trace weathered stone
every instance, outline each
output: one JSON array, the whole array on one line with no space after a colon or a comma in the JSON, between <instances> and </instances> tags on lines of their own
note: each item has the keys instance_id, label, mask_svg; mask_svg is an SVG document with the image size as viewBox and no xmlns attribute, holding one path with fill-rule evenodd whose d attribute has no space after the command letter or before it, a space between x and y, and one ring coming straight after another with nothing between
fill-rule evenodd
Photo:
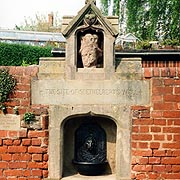
<instances>
[{"instance_id":1,"label":"weathered stone","mask_svg":"<svg viewBox=\"0 0 180 180\"><path fill-rule=\"evenodd\" d=\"M141 105L142 104L149 104L149 83L146 81L132 81L128 80L108 81L79 81L73 80L75 81L53 80L40 80L32 82L32 104L49 104L53 105L64 104L126 104L130 105L137 104Z\"/></svg>"},{"instance_id":2,"label":"weathered stone","mask_svg":"<svg viewBox=\"0 0 180 180\"><path fill-rule=\"evenodd\" d=\"M20 130L20 117L19 115L15 115L9 114L5 115L1 114L0 117L0 129L3 130L11 130L13 131Z\"/></svg>"}]
</instances>

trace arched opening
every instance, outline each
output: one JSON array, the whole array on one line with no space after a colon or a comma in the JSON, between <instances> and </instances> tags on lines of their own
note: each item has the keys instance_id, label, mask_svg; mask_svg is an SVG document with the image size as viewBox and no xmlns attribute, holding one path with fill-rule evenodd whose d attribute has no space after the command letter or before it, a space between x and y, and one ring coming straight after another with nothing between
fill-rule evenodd
<instances>
[{"instance_id":1,"label":"arched opening","mask_svg":"<svg viewBox=\"0 0 180 180\"><path fill-rule=\"evenodd\" d=\"M83 140L82 141L91 136L98 141L98 136L102 136L101 140L102 144L101 143L100 148L105 148L103 152L107 154L104 157L102 154L102 158L106 157L107 163L107 164L102 173L103 175L114 174L116 173L116 141L117 127L115 123L111 118L107 116L95 115L85 114L87 115L79 115L72 117L68 118L64 123L63 130L63 177L74 175L79 173L77 167L73 162L73 160L77 158L77 149L76 149L79 145L75 144L77 143L77 136L83 136L81 140L79 141ZM95 136L92 136L93 132L89 137L88 134L82 135L82 130L84 134L86 130L87 129L92 129L93 127L101 130ZM93 151L94 154L99 156L99 154L98 153ZM105 144L103 144L102 139L106 140ZM79 131L80 128L80 133Z\"/></svg>"},{"instance_id":2,"label":"arched opening","mask_svg":"<svg viewBox=\"0 0 180 180\"><path fill-rule=\"evenodd\" d=\"M83 63L83 56L87 59L95 58L96 60L95 64L93 65L97 68L102 68L104 67L103 56L104 40L104 36L102 31L100 30L88 28L83 30L82 29L77 32L77 68L83 68L87 66ZM84 47L83 45L83 41L85 45ZM95 52L96 51L95 55L93 52ZM83 40L84 38L84 42Z\"/></svg>"}]
</instances>

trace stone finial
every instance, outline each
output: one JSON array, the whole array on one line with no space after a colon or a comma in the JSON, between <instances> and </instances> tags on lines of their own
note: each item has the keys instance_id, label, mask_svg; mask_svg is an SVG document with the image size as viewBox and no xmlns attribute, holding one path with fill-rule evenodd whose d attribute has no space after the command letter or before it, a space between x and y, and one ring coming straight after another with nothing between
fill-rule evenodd
<instances>
[{"instance_id":1,"label":"stone finial","mask_svg":"<svg viewBox=\"0 0 180 180\"><path fill-rule=\"evenodd\" d=\"M85 0L85 4L93 2L96 6L96 0Z\"/></svg>"}]
</instances>

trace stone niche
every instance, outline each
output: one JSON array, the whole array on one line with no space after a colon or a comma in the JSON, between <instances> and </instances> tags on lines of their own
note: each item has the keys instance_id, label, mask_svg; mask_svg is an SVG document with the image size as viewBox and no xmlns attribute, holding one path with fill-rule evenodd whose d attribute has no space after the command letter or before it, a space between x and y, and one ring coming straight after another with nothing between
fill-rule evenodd
<instances>
[{"instance_id":1,"label":"stone niche","mask_svg":"<svg viewBox=\"0 0 180 180\"><path fill-rule=\"evenodd\" d=\"M63 21L63 33L67 40L66 53L66 58L40 58L38 79L32 79L31 90L32 104L43 104L49 106L49 148L48 152L49 156L48 168L49 172L49 180L59 179L70 180L74 178L78 180L88 178L89 179L130 180L131 168L131 105L148 105L150 101L150 85L148 81L142 80L142 74L141 59L137 58L130 58L115 60L114 51L114 42L117 35L116 25L118 24L115 17L103 17L99 9L97 8L94 0L86 0L85 5L78 13L76 17L65 17ZM92 176L81 175L73 161L77 159L77 147L81 148L76 145L77 130L87 123L92 127L96 124L97 128L101 129L105 136L106 142L101 142L97 135L94 135L94 130L86 130L90 133L84 137L86 144L86 152L90 153L90 158L95 162L103 160L107 162L106 167L100 174ZM90 148L94 146L88 144L89 142L93 144L102 143L102 146L98 145L99 148L104 148L102 158L99 158L99 150ZM91 55L87 53L93 51ZM91 157L94 153L95 157ZM88 159L83 157L82 159Z\"/></svg>"}]
</instances>

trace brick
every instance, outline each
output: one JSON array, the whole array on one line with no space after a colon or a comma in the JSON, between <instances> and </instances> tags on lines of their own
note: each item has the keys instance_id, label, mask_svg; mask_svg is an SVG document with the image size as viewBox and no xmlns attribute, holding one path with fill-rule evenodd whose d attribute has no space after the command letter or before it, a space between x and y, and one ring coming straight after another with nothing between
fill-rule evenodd
<instances>
[{"instance_id":1,"label":"brick","mask_svg":"<svg viewBox=\"0 0 180 180\"><path fill-rule=\"evenodd\" d=\"M145 165L148 164L148 158L146 157L141 157L139 160L139 164L141 165Z\"/></svg>"},{"instance_id":2,"label":"brick","mask_svg":"<svg viewBox=\"0 0 180 180\"><path fill-rule=\"evenodd\" d=\"M18 136L18 131L8 131L8 137L13 138L17 138Z\"/></svg>"},{"instance_id":3,"label":"brick","mask_svg":"<svg viewBox=\"0 0 180 180\"><path fill-rule=\"evenodd\" d=\"M0 130L0 137L7 137L7 131L3 130Z\"/></svg>"},{"instance_id":4,"label":"brick","mask_svg":"<svg viewBox=\"0 0 180 180\"><path fill-rule=\"evenodd\" d=\"M149 157L149 164L160 164L161 160L160 157Z\"/></svg>"},{"instance_id":5,"label":"brick","mask_svg":"<svg viewBox=\"0 0 180 180\"><path fill-rule=\"evenodd\" d=\"M0 147L0 154L8 152L7 151L7 146L4 146Z\"/></svg>"},{"instance_id":6,"label":"brick","mask_svg":"<svg viewBox=\"0 0 180 180\"><path fill-rule=\"evenodd\" d=\"M35 146L40 146L41 144L41 139L37 139L33 138L32 141L32 145Z\"/></svg>"},{"instance_id":7,"label":"brick","mask_svg":"<svg viewBox=\"0 0 180 180\"><path fill-rule=\"evenodd\" d=\"M133 134L132 136L132 140L139 140L144 141L148 141L152 140L152 135L150 134Z\"/></svg>"},{"instance_id":8,"label":"brick","mask_svg":"<svg viewBox=\"0 0 180 180\"><path fill-rule=\"evenodd\" d=\"M163 113L162 110L156 110L155 112L155 110L151 112L151 117L154 118L162 118L163 117Z\"/></svg>"},{"instance_id":9,"label":"brick","mask_svg":"<svg viewBox=\"0 0 180 180\"><path fill-rule=\"evenodd\" d=\"M31 146L29 147L28 148L28 152L31 153L36 153L37 154L42 153L46 153L47 151L47 149L39 147Z\"/></svg>"},{"instance_id":10,"label":"brick","mask_svg":"<svg viewBox=\"0 0 180 180\"><path fill-rule=\"evenodd\" d=\"M157 157L161 156L162 157L166 155L165 150L153 150L153 156L159 156Z\"/></svg>"},{"instance_id":11,"label":"brick","mask_svg":"<svg viewBox=\"0 0 180 180\"><path fill-rule=\"evenodd\" d=\"M31 177L26 180L41 180L41 178L35 178Z\"/></svg>"},{"instance_id":12,"label":"brick","mask_svg":"<svg viewBox=\"0 0 180 180\"><path fill-rule=\"evenodd\" d=\"M8 152L13 153L23 153L27 152L27 147L23 146L9 146L8 148Z\"/></svg>"},{"instance_id":13,"label":"brick","mask_svg":"<svg viewBox=\"0 0 180 180\"><path fill-rule=\"evenodd\" d=\"M159 149L160 145L160 143L158 142L150 142L150 148L155 149Z\"/></svg>"},{"instance_id":14,"label":"brick","mask_svg":"<svg viewBox=\"0 0 180 180\"><path fill-rule=\"evenodd\" d=\"M42 170L32 170L32 176L37 176L41 177L43 173Z\"/></svg>"},{"instance_id":15,"label":"brick","mask_svg":"<svg viewBox=\"0 0 180 180\"><path fill-rule=\"evenodd\" d=\"M27 130L23 130L19 131L19 137L23 138L27 137ZM23 113L22 112L22 114L23 114Z\"/></svg>"},{"instance_id":16,"label":"brick","mask_svg":"<svg viewBox=\"0 0 180 180\"><path fill-rule=\"evenodd\" d=\"M136 119L134 120L133 121L133 125L152 125L153 124L153 120L151 119Z\"/></svg>"},{"instance_id":17,"label":"brick","mask_svg":"<svg viewBox=\"0 0 180 180\"><path fill-rule=\"evenodd\" d=\"M176 172L179 173L180 171L180 165L172 165L172 172Z\"/></svg>"},{"instance_id":18,"label":"brick","mask_svg":"<svg viewBox=\"0 0 180 180\"><path fill-rule=\"evenodd\" d=\"M179 118L180 116L180 111L164 111L163 113L163 117L168 118Z\"/></svg>"},{"instance_id":19,"label":"brick","mask_svg":"<svg viewBox=\"0 0 180 180\"><path fill-rule=\"evenodd\" d=\"M2 154L1 157L3 161L11 161L12 159L12 155L10 154Z\"/></svg>"},{"instance_id":20,"label":"brick","mask_svg":"<svg viewBox=\"0 0 180 180\"><path fill-rule=\"evenodd\" d=\"M153 172L160 172L158 173L162 172L165 172L165 165L153 165Z\"/></svg>"},{"instance_id":21,"label":"brick","mask_svg":"<svg viewBox=\"0 0 180 180\"><path fill-rule=\"evenodd\" d=\"M139 142L139 148L143 149L147 149L148 147L148 143L146 142Z\"/></svg>"},{"instance_id":22,"label":"brick","mask_svg":"<svg viewBox=\"0 0 180 180\"><path fill-rule=\"evenodd\" d=\"M162 102L163 100L163 95L153 95L151 99L152 99L152 102Z\"/></svg>"},{"instance_id":23,"label":"brick","mask_svg":"<svg viewBox=\"0 0 180 180\"><path fill-rule=\"evenodd\" d=\"M172 164L176 165L180 164L180 157L163 157L162 160L162 164L168 164L168 165Z\"/></svg>"},{"instance_id":24,"label":"brick","mask_svg":"<svg viewBox=\"0 0 180 180\"><path fill-rule=\"evenodd\" d=\"M42 158L42 154L33 154L32 156L32 160L35 161L42 161L43 157Z\"/></svg>"},{"instance_id":25,"label":"brick","mask_svg":"<svg viewBox=\"0 0 180 180\"><path fill-rule=\"evenodd\" d=\"M27 177L31 176L31 170L23 170L23 176Z\"/></svg>"},{"instance_id":26,"label":"brick","mask_svg":"<svg viewBox=\"0 0 180 180\"><path fill-rule=\"evenodd\" d=\"M7 176L22 176L22 170L18 170L12 169L14 170L4 170L4 175Z\"/></svg>"},{"instance_id":27,"label":"brick","mask_svg":"<svg viewBox=\"0 0 180 180\"><path fill-rule=\"evenodd\" d=\"M174 137L174 141L180 141L180 134L176 135L175 133Z\"/></svg>"},{"instance_id":28,"label":"brick","mask_svg":"<svg viewBox=\"0 0 180 180\"><path fill-rule=\"evenodd\" d=\"M13 145L16 145L17 146L21 144L21 140L17 139L13 141Z\"/></svg>"},{"instance_id":29,"label":"brick","mask_svg":"<svg viewBox=\"0 0 180 180\"><path fill-rule=\"evenodd\" d=\"M180 156L180 150L173 150L172 156Z\"/></svg>"},{"instance_id":30,"label":"brick","mask_svg":"<svg viewBox=\"0 0 180 180\"><path fill-rule=\"evenodd\" d=\"M166 179L172 179L179 180L180 178L180 173L165 173L167 174L162 174L162 177Z\"/></svg>"},{"instance_id":31,"label":"brick","mask_svg":"<svg viewBox=\"0 0 180 180\"><path fill-rule=\"evenodd\" d=\"M162 103L164 102L158 103L159 102L155 103L154 102L153 109L156 110L167 110L174 109L174 103L171 102L167 103Z\"/></svg>"},{"instance_id":32,"label":"brick","mask_svg":"<svg viewBox=\"0 0 180 180\"><path fill-rule=\"evenodd\" d=\"M165 86L169 86L180 85L180 80L178 79L174 79L168 78L170 79L166 79L164 80L164 84Z\"/></svg>"},{"instance_id":33,"label":"brick","mask_svg":"<svg viewBox=\"0 0 180 180\"><path fill-rule=\"evenodd\" d=\"M161 127L153 126L155 127L151 127L151 132L161 132Z\"/></svg>"},{"instance_id":34,"label":"brick","mask_svg":"<svg viewBox=\"0 0 180 180\"><path fill-rule=\"evenodd\" d=\"M12 156L12 160L17 161L30 161L32 158L33 157L29 154L24 154L26 153L18 154L20 153L16 154L13 154Z\"/></svg>"},{"instance_id":35,"label":"brick","mask_svg":"<svg viewBox=\"0 0 180 180\"><path fill-rule=\"evenodd\" d=\"M25 162L9 162L9 168L12 169L26 168L27 167L27 163Z\"/></svg>"},{"instance_id":36,"label":"brick","mask_svg":"<svg viewBox=\"0 0 180 180\"><path fill-rule=\"evenodd\" d=\"M141 179L146 179L147 175L143 173L138 174L136 175L136 179L143 180Z\"/></svg>"},{"instance_id":37,"label":"brick","mask_svg":"<svg viewBox=\"0 0 180 180\"><path fill-rule=\"evenodd\" d=\"M43 177L46 178L48 177L48 170L43 170Z\"/></svg>"},{"instance_id":38,"label":"brick","mask_svg":"<svg viewBox=\"0 0 180 180\"><path fill-rule=\"evenodd\" d=\"M179 102L180 100L180 95L164 95L164 101L167 102Z\"/></svg>"},{"instance_id":39,"label":"brick","mask_svg":"<svg viewBox=\"0 0 180 180\"><path fill-rule=\"evenodd\" d=\"M144 77L147 78L151 78L153 74L152 72L152 68L144 68Z\"/></svg>"},{"instance_id":40,"label":"brick","mask_svg":"<svg viewBox=\"0 0 180 180\"><path fill-rule=\"evenodd\" d=\"M46 115L41 115L41 125L43 130L46 129L48 129L49 121L48 116Z\"/></svg>"},{"instance_id":41,"label":"brick","mask_svg":"<svg viewBox=\"0 0 180 180\"><path fill-rule=\"evenodd\" d=\"M154 119L154 125L166 125L166 119Z\"/></svg>"},{"instance_id":42,"label":"brick","mask_svg":"<svg viewBox=\"0 0 180 180\"><path fill-rule=\"evenodd\" d=\"M168 172L172 172L172 165L165 165L165 171Z\"/></svg>"},{"instance_id":43,"label":"brick","mask_svg":"<svg viewBox=\"0 0 180 180\"><path fill-rule=\"evenodd\" d=\"M44 154L43 157L43 161L48 161L48 154Z\"/></svg>"},{"instance_id":44,"label":"brick","mask_svg":"<svg viewBox=\"0 0 180 180\"><path fill-rule=\"evenodd\" d=\"M160 75L160 73L159 68L153 68L153 77L159 77Z\"/></svg>"},{"instance_id":45,"label":"brick","mask_svg":"<svg viewBox=\"0 0 180 180\"><path fill-rule=\"evenodd\" d=\"M4 140L3 141L3 145L12 145L13 144L13 140L11 139L6 139Z\"/></svg>"},{"instance_id":46,"label":"brick","mask_svg":"<svg viewBox=\"0 0 180 180\"><path fill-rule=\"evenodd\" d=\"M169 87L165 86L167 87L153 86L152 89L152 94L154 95L158 95L171 94L172 96L173 91L173 87Z\"/></svg>"},{"instance_id":47,"label":"brick","mask_svg":"<svg viewBox=\"0 0 180 180\"><path fill-rule=\"evenodd\" d=\"M176 94L180 94L180 87L174 87L174 93Z\"/></svg>"},{"instance_id":48,"label":"brick","mask_svg":"<svg viewBox=\"0 0 180 180\"><path fill-rule=\"evenodd\" d=\"M160 174L158 173L153 172L148 174L149 176L149 180L151 179L152 180L153 179L158 180L158 177L160 177ZM159 178L159 180L160 180L160 179Z\"/></svg>"},{"instance_id":49,"label":"brick","mask_svg":"<svg viewBox=\"0 0 180 180\"><path fill-rule=\"evenodd\" d=\"M180 125L180 119L174 119L174 125Z\"/></svg>"},{"instance_id":50,"label":"brick","mask_svg":"<svg viewBox=\"0 0 180 180\"><path fill-rule=\"evenodd\" d=\"M139 129L140 134L141 133L145 133L149 132L149 127L147 126L141 126Z\"/></svg>"},{"instance_id":51,"label":"brick","mask_svg":"<svg viewBox=\"0 0 180 180\"><path fill-rule=\"evenodd\" d=\"M14 97L16 98L23 99L31 97L30 96L30 92L22 91L15 91L14 93Z\"/></svg>"},{"instance_id":52,"label":"brick","mask_svg":"<svg viewBox=\"0 0 180 180\"><path fill-rule=\"evenodd\" d=\"M147 157L148 156L152 156L152 150L132 150L132 155L137 156L143 156Z\"/></svg>"},{"instance_id":53,"label":"brick","mask_svg":"<svg viewBox=\"0 0 180 180\"><path fill-rule=\"evenodd\" d=\"M167 140L170 141L172 140L172 135L165 135L167 136Z\"/></svg>"},{"instance_id":54,"label":"brick","mask_svg":"<svg viewBox=\"0 0 180 180\"><path fill-rule=\"evenodd\" d=\"M30 146L31 144L31 139L22 139L22 145L25 146Z\"/></svg>"},{"instance_id":55,"label":"brick","mask_svg":"<svg viewBox=\"0 0 180 180\"><path fill-rule=\"evenodd\" d=\"M159 79L155 78L157 79L153 78L152 81L152 85L153 87L158 86L163 86L164 85L164 81L163 80L158 78ZM158 67L158 69L159 69L159 68Z\"/></svg>"},{"instance_id":56,"label":"brick","mask_svg":"<svg viewBox=\"0 0 180 180\"><path fill-rule=\"evenodd\" d=\"M20 106L30 106L30 99L25 99L27 100L21 100L20 102Z\"/></svg>"},{"instance_id":57,"label":"brick","mask_svg":"<svg viewBox=\"0 0 180 180\"><path fill-rule=\"evenodd\" d=\"M162 147L165 148L176 149L180 149L180 143L178 142L174 142L176 143L163 143Z\"/></svg>"},{"instance_id":58,"label":"brick","mask_svg":"<svg viewBox=\"0 0 180 180\"><path fill-rule=\"evenodd\" d=\"M19 180L17 178L13 177L8 177L7 180Z\"/></svg>"},{"instance_id":59,"label":"brick","mask_svg":"<svg viewBox=\"0 0 180 180\"><path fill-rule=\"evenodd\" d=\"M20 83L24 85L30 85L30 83L31 77L29 76L22 76L20 80Z\"/></svg>"},{"instance_id":60,"label":"brick","mask_svg":"<svg viewBox=\"0 0 180 180\"><path fill-rule=\"evenodd\" d=\"M39 162L29 162L28 164L28 168L37 169L47 169L48 165L47 167L47 163L43 162L45 163Z\"/></svg>"},{"instance_id":61,"label":"brick","mask_svg":"<svg viewBox=\"0 0 180 180\"><path fill-rule=\"evenodd\" d=\"M0 141L0 147L3 143L3 140L1 138Z\"/></svg>"},{"instance_id":62,"label":"brick","mask_svg":"<svg viewBox=\"0 0 180 180\"><path fill-rule=\"evenodd\" d=\"M152 165L136 165L133 167L133 171L146 172L148 172L152 171Z\"/></svg>"},{"instance_id":63,"label":"brick","mask_svg":"<svg viewBox=\"0 0 180 180\"><path fill-rule=\"evenodd\" d=\"M30 84L17 84L16 86L16 90L19 91L30 91ZM29 78L28 77L28 79L29 79Z\"/></svg>"},{"instance_id":64,"label":"brick","mask_svg":"<svg viewBox=\"0 0 180 180\"><path fill-rule=\"evenodd\" d=\"M31 138L36 137L47 137L48 135L48 131L29 131L28 136L29 137Z\"/></svg>"},{"instance_id":65,"label":"brick","mask_svg":"<svg viewBox=\"0 0 180 180\"><path fill-rule=\"evenodd\" d=\"M169 68L167 67L163 68L161 68L161 77L168 77L170 73Z\"/></svg>"},{"instance_id":66,"label":"brick","mask_svg":"<svg viewBox=\"0 0 180 180\"><path fill-rule=\"evenodd\" d=\"M26 180L26 177L19 177L18 180Z\"/></svg>"},{"instance_id":67,"label":"brick","mask_svg":"<svg viewBox=\"0 0 180 180\"><path fill-rule=\"evenodd\" d=\"M8 167L8 162L0 162L0 169L7 169Z\"/></svg>"},{"instance_id":68,"label":"brick","mask_svg":"<svg viewBox=\"0 0 180 180\"><path fill-rule=\"evenodd\" d=\"M163 133L179 133L180 131L180 127L164 127L163 129Z\"/></svg>"}]
</instances>

